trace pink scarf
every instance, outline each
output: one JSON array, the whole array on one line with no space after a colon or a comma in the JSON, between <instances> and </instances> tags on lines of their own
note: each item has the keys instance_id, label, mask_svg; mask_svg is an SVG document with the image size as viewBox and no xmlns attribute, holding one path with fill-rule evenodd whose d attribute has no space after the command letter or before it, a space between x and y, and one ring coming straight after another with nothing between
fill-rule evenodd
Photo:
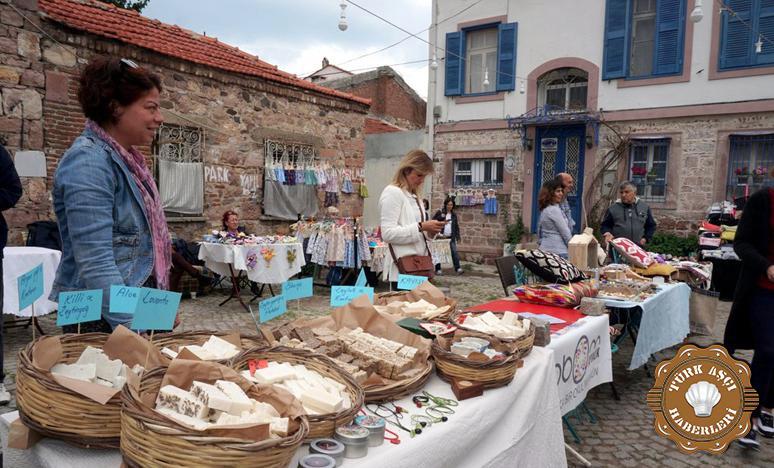
<instances>
[{"instance_id":1,"label":"pink scarf","mask_svg":"<svg viewBox=\"0 0 774 468\"><path fill-rule=\"evenodd\" d=\"M141 192L152 235L154 259L154 274L158 289L167 289L169 285L168 276L171 263L171 242L164 213L160 203L160 198L156 184L146 164L144 156L134 148L126 149L95 122L88 120L85 127L92 131L109 144L119 154L130 171L138 188Z\"/></svg>"}]
</instances>

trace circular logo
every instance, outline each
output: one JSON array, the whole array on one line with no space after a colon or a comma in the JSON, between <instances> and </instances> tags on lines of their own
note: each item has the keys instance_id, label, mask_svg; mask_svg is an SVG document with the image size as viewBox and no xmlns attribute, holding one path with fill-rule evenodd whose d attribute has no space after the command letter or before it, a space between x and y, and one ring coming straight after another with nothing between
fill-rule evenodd
<instances>
[{"instance_id":1,"label":"circular logo","mask_svg":"<svg viewBox=\"0 0 774 468\"><path fill-rule=\"evenodd\" d=\"M588 366L589 356L589 339L584 335L579 340L576 347L574 358L573 380L576 384L581 382L585 375Z\"/></svg>"},{"instance_id":2,"label":"circular logo","mask_svg":"<svg viewBox=\"0 0 774 468\"><path fill-rule=\"evenodd\" d=\"M724 347L717 344L704 349L693 345L684 345L673 359L662 361L656 368L655 382L647 397L648 406L655 412L655 429L657 433L674 441L680 450L686 453L693 453L701 450L717 454L723 453L731 442L747 433L750 428L750 414L758 406L758 395L750 385L750 371L747 364L730 356Z\"/></svg>"}]
</instances>

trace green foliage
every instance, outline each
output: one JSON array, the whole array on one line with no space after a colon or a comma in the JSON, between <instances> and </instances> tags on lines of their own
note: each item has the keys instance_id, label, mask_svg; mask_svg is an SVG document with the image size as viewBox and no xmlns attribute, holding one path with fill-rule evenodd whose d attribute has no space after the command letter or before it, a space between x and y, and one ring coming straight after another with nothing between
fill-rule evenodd
<instances>
[{"instance_id":1,"label":"green foliage","mask_svg":"<svg viewBox=\"0 0 774 468\"><path fill-rule=\"evenodd\" d=\"M147 6L150 0L99 0L105 3L109 3L124 9L128 9L133 10L139 13Z\"/></svg>"},{"instance_id":2,"label":"green foliage","mask_svg":"<svg viewBox=\"0 0 774 468\"><path fill-rule=\"evenodd\" d=\"M663 233L655 233L650 243L646 244L646 249L649 251L676 256L688 256L694 253L698 250L698 240L697 236L681 237L673 234Z\"/></svg>"},{"instance_id":3,"label":"green foliage","mask_svg":"<svg viewBox=\"0 0 774 468\"><path fill-rule=\"evenodd\" d=\"M506 243L513 244L519 244L526 233L526 231L521 215L518 215L515 223L509 224L506 228Z\"/></svg>"}]
</instances>

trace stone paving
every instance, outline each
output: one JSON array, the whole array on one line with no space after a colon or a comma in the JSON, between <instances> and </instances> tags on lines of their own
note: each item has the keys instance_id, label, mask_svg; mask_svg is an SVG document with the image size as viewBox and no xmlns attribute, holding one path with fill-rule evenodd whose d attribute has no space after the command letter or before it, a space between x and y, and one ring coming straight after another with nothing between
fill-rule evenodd
<instances>
[{"instance_id":1,"label":"stone paving","mask_svg":"<svg viewBox=\"0 0 774 468\"><path fill-rule=\"evenodd\" d=\"M593 423L586 417L581 418L573 417L571 421L582 441L577 444L565 429L565 440L594 466L668 466L672 468L695 466L729 466L762 467L774 465L774 440L761 439L761 450L757 452L746 451L734 443L722 457L704 454L686 455L679 452L672 442L658 436L653 429L653 414L646 404L646 394L654 380L642 369L631 371L625 370L634 347L628 338L620 344L620 351L613 356L614 381L621 398L620 402L613 399L609 384L590 390L586 405L597 420ZM207 329L254 331L256 327L252 317L233 300L222 307L217 306L225 297L220 291L205 296L181 301L182 330ZM470 271L461 276L450 273L437 278L437 285L450 289L450 294L458 300L461 307L466 307L502 297L502 288L493 267L466 264ZM13 395L17 351L31 339L31 329L16 328L5 331L4 365L7 373L6 384ZM328 288L315 287L315 297L288 304L290 310L282 320L328 313ZM730 303L720 303L715 337L694 337L691 341L704 345L719 341L728 316ZM51 314L39 320L46 333L60 333ZM649 368L653 369L658 361L673 356L678 347L660 352L652 359ZM568 452L568 464L573 467L583 465ZM8 406L0 407L0 413L16 410L14 400Z\"/></svg>"}]
</instances>

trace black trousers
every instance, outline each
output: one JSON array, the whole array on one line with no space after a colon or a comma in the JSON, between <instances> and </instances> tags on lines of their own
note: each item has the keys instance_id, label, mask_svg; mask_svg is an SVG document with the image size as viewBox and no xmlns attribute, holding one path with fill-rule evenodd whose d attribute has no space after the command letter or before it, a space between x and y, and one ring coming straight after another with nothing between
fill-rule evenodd
<instances>
[{"instance_id":1,"label":"black trousers","mask_svg":"<svg viewBox=\"0 0 774 468\"><path fill-rule=\"evenodd\" d=\"M753 331L753 336L755 345L754 354L751 365L751 383L759 395L760 406L753 414L757 415L760 411L761 407L770 408L774 407L774 290L758 289L751 298L749 308Z\"/></svg>"},{"instance_id":2,"label":"black trousers","mask_svg":"<svg viewBox=\"0 0 774 468\"><path fill-rule=\"evenodd\" d=\"M3 273L2 254L0 250L0 384L4 382L5 375L4 370L4 355L3 351L4 347L4 342L3 338L4 332L4 315L2 312L4 304L3 301L4 292L3 279Z\"/></svg>"}]
</instances>

